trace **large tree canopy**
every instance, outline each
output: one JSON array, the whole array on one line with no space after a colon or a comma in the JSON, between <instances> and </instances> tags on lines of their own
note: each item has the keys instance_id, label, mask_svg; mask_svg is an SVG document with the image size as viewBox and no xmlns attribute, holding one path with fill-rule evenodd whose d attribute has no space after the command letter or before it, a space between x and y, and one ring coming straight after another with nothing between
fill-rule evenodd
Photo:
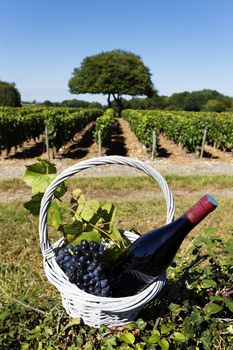
<instances>
[{"instance_id":1,"label":"large tree canopy","mask_svg":"<svg viewBox=\"0 0 233 350\"><path fill-rule=\"evenodd\" d=\"M21 99L19 91L16 88L14 83L9 83L0 81L0 106L11 106L16 107L21 106Z\"/></svg>"},{"instance_id":2,"label":"large tree canopy","mask_svg":"<svg viewBox=\"0 0 233 350\"><path fill-rule=\"evenodd\" d=\"M69 82L70 93L79 94L86 93L97 94L101 93L108 96L108 106L111 107L111 99L112 97L118 108L119 113L122 108L122 95L132 95L130 96L144 95L150 97L156 95L156 91L151 80L151 74L148 67L145 66L140 57L132 53L121 50L112 50L114 51L105 52L85 58L82 62L80 68L75 68L72 77Z\"/></svg>"}]
</instances>

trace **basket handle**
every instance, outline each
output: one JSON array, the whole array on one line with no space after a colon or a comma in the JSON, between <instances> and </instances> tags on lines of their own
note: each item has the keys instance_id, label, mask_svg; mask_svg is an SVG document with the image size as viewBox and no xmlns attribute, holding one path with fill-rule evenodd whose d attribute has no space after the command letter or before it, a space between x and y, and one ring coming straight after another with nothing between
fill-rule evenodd
<instances>
[{"instance_id":1,"label":"basket handle","mask_svg":"<svg viewBox=\"0 0 233 350\"><path fill-rule=\"evenodd\" d=\"M55 191L60 184L67 179L77 173L83 170L94 167L102 165L108 165L113 164L126 165L137 169L142 171L155 180L158 184L165 198L167 209L166 220L166 224L170 223L173 220L175 207L173 197L167 183L160 173L153 168L147 164L141 161L126 157L118 156L107 156L103 157L98 157L89 159L78 163L66 169L54 179L52 183L48 186L45 192L41 202L39 221L39 233L41 250L44 257L48 255L51 251L51 243L49 242L48 235L47 218L49 205Z\"/></svg>"}]
</instances>

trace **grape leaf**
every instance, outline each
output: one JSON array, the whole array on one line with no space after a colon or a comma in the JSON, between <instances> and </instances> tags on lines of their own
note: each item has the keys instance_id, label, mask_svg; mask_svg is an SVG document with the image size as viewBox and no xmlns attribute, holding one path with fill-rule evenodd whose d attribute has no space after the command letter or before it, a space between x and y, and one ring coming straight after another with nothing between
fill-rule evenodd
<instances>
[{"instance_id":1,"label":"grape leaf","mask_svg":"<svg viewBox=\"0 0 233 350\"><path fill-rule=\"evenodd\" d=\"M102 217L104 218L105 222L113 223L112 222L114 221L115 217L115 211L116 213L114 205L111 203L107 203L105 204L101 207L102 213Z\"/></svg>"},{"instance_id":2,"label":"grape leaf","mask_svg":"<svg viewBox=\"0 0 233 350\"><path fill-rule=\"evenodd\" d=\"M55 191L55 193L56 197L60 198L66 193L67 189L66 185L64 184L66 183L62 183L62 185L61 183Z\"/></svg>"},{"instance_id":3,"label":"grape leaf","mask_svg":"<svg viewBox=\"0 0 233 350\"><path fill-rule=\"evenodd\" d=\"M76 189L72 191L71 195L73 200L77 202L79 203L77 204L84 204L85 202L85 198L83 194L82 195L82 190L80 189Z\"/></svg>"},{"instance_id":4,"label":"grape leaf","mask_svg":"<svg viewBox=\"0 0 233 350\"><path fill-rule=\"evenodd\" d=\"M95 241L99 243L101 242L101 237L100 233L96 230L91 230L93 231L85 232L84 232L76 238L71 241L73 245L74 245L78 244L81 240L87 240L88 242L93 241ZM75 237L73 236L72 236L73 238ZM69 237L70 239L70 236ZM68 237L67 238L68 240Z\"/></svg>"},{"instance_id":5,"label":"grape leaf","mask_svg":"<svg viewBox=\"0 0 233 350\"><path fill-rule=\"evenodd\" d=\"M90 201L86 201L82 210L80 214L81 218L87 222L90 222L92 218L93 218L96 213L97 215L98 210L100 206L99 202L96 200L88 200Z\"/></svg>"},{"instance_id":6,"label":"grape leaf","mask_svg":"<svg viewBox=\"0 0 233 350\"><path fill-rule=\"evenodd\" d=\"M112 239L112 240L121 242L124 245L125 240L124 239L121 235L119 231L115 226L111 225L110 226L110 235Z\"/></svg>"},{"instance_id":7,"label":"grape leaf","mask_svg":"<svg viewBox=\"0 0 233 350\"><path fill-rule=\"evenodd\" d=\"M47 160L46 159L38 158L38 162L35 163L31 165L26 166L27 170L31 170L30 171L42 174L56 174L57 172L55 165Z\"/></svg>"},{"instance_id":8,"label":"grape leaf","mask_svg":"<svg viewBox=\"0 0 233 350\"><path fill-rule=\"evenodd\" d=\"M63 223L63 221L61 213L59 204L55 200L51 202L48 212L48 224L50 224L56 228L57 230Z\"/></svg>"},{"instance_id":9,"label":"grape leaf","mask_svg":"<svg viewBox=\"0 0 233 350\"><path fill-rule=\"evenodd\" d=\"M31 199L28 201L24 203L24 207L28 210L29 210L30 213L34 215L39 215L40 209L41 200L43 196L43 193L39 193L34 195L33 195Z\"/></svg>"},{"instance_id":10,"label":"grape leaf","mask_svg":"<svg viewBox=\"0 0 233 350\"><path fill-rule=\"evenodd\" d=\"M65 236L70 235L76 236L77 235L81 234L83 230L84 225L85 224L81 221L76 220L76 221L70 224L63 225L63 231Z\"/></svg>"},{"instance_id":11,"label":"grape leaf","mask_svg":"<svg viewBox=\"0 0 233 350\"><path fill-rule=\"evenodd\" d=\"M24 173L23 179L32 189L32 194L39 193L43 193L56 176L56 170L55 166L51 163L45 160L40 160L40 161L31 165L25 167L27 168L25 174Z\"/></svg>"}]
</instances>

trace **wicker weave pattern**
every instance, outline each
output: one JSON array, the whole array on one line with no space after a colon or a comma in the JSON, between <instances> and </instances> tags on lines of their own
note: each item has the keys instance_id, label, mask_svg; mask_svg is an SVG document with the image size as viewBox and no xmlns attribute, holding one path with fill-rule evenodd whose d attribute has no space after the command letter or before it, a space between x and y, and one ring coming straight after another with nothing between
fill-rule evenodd
<instances>
[{"instance_id":1,"label":"wicker weave pattern","mask_svg":"<svg viewBox=\"0 0 233 350\"><path fill-rule=\"evenodd\" d=\"M110 327L122 325L135 319L143 305L153 298L162 288L166 281L166 277L165 273L161 274L157 280L139 294L132 296L121 298L98 297L87 293L81 290L75 285L69 282L68 278L56 263L55 256L57 248L64 244L63 238L52 245L48 239L47 216L50 202L57 187L64 181L73 175L83 170L101 165L114 164L126 165L141 170L157 182L165 198L167 208L166 219L166 223L170 223L173 219L174 213L174 203L172 194L164 178L154 169L143 162L125 157L117 156L102 157L94 158L80 162L68 168L55 178L46 191L41 202L39 225L40 242L42 254L44 259L44 265L45 273L49 281L59 290L65 310L72 317L81 317L85 323L91 326L99 327L102 323ZM125 232L126 235L132 243L138 236L133 233Z\"/></svg>"}]
</instances>

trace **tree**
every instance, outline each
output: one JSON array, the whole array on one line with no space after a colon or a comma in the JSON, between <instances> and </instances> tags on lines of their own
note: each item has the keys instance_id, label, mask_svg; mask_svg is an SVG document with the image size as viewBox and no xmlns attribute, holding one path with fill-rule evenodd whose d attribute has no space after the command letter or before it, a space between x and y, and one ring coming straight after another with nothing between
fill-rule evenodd
<instances>
[{"instance_id":1,"label":"tree","mask_svg":"<svg viewBox=\"0 0 233 350\"><path fill-rule=\"evenodd\" d=\"M99 54L84 58L81 64L80 68L75 68L73 72L73 76L69 81L70 92L76 94L86 93L97 94L101 93L107 95L108 107L112 108L112 101L114 101L119 116L123 108L122 95L129 95L133 96L144 95L150 97L157 95L151 80L151 74L148 67L145 66L140 57L130 52L119 50L112 50L114 51L103 52Z\"/></svg>"},{"instance_id":2,"label":"tree","mask_svg":"<svg viewBox=\"0 0 233 350\"><path fill-rule=\"evenodd\" d=\"M231 98L220 93L215 90L206 89L199 91L175 93L172 96L168 98L169 109L183 110L190 111L199 111L203 109L212 111L213 110L217 111L217 110L221 111L231 107L232 106L232 102ZM208 103L211 99L212 102Z\"/></svg>"},{"instance_id":3,"label":"tree","mask_svg":"<svg viewBox=\"0 0 233 350\"><path fill-rule=\"evenodd\" d=\"M0 81L0 105L3 106L10 106L17 107L21 106L21 97L19 92L15 86L15 84L13 83L11 83Z\"/></svg>"},{"instance_id":4,"label":"tree","mask_svg":"<svg viewBox=\"0 0 233 350\"><path fill-rule=\"evenodd\" d=\"M202 110L218 112L222 112L226 110L226 105L225 107L224 102L216 99L209 99L206 103L206 104L202 106Z\"/></svg>"}]
</instances>

